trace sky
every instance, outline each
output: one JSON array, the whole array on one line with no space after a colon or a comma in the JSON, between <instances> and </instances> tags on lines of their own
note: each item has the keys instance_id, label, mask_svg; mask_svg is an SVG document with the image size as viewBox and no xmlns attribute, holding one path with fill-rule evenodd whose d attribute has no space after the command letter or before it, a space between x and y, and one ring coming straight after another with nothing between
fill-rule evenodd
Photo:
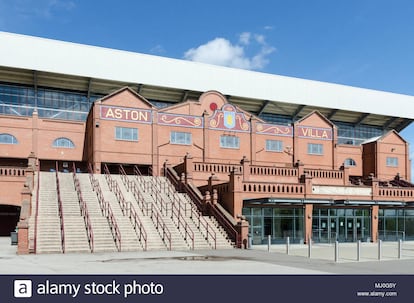
<instances>
[{"instance_id":1,"label":"sky","mask_svg":"<svg viewBox=\"0 0 414 303\"><path fill-rule=\"evenodd\" d=\"M414 1L408 0L213 0L206 1L196 0L107 1L77 0L0 0L0 31L24 34L180 59L197 61L281 75L342 84L410 95L414 95ZM402 135L411 145L411 158L414 159L414 124L402 131Z\"/></svg>"}]
</instances>

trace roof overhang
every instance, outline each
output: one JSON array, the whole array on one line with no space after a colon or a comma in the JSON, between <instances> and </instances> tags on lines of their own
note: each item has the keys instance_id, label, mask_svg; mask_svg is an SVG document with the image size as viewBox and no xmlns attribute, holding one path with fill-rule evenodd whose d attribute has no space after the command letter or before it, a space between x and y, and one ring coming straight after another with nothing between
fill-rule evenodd
<instances>
[{"instance_id":1,"label":"roof overhang","mask_svg":"<svg viewBox=\"0 0 414 303\"><path fill-rule=\"evenodd\" d=\"M227 96L230 102L254 114L265 113L285 115L297 120L315 110L319 111L333 121L372 125L399 131L410 124L414 118L414 97L405 95L283 76L231 68L105 48L8 33L0 32L0 81L21 84L60 88L99 94L107 94L124 86L129 86L137 90L141 95L150 100L181 102L183 98L196 99L205 91L216 90Z\"/></svg>"}]
</instances>

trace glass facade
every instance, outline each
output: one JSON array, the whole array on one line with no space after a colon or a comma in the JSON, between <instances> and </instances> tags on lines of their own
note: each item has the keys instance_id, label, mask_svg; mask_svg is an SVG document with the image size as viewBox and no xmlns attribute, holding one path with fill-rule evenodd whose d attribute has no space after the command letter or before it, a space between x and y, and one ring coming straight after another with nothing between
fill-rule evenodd
<instances>
[{"instance_id":1,"label":"glass facade","mask_svg":"<svg viewBox=\"0 0 414 303\"><path fill-rule=\"evenodd\" d=\"M371 238L371 211L367 208L314 208L312 218L312 238L314 242L330 243L337 240L340 242L354 242L358 240L365 241L369 241Z\"/></svg>"},{"instance_id":2,"label":"glass facade","mask_svg":"<svg viewBox=\"0 0 414 303\"><path fill-rule=\"evenodd\" d=\"M378 224L378 235L379 239L391 241L400 240L398 239L407 240L414 240L414 209L379 209Z\"/></svg>"},{"instance_id":3,"label":"glass facade","mask_svg":"<svg viewBox=\"0 0 414 303\"><path fill-rule=\"evenodd\" d=\"M44 118L70 120L85 121L91 106L94 101L103 96L97 95L92 95L88 98L86 93L75 92L42 88L37 88L4 84L0 84L0 114L23 116L31 116L36 107L40 118Z\"/></svg>"},{"instance_id":4,"label":"glass facade","mask_svg":"<svg viewBox=\"0 0 414 303\"><path fill-rule=\"evenodd\" d=\"M266 244L268 241L268 237L270 234L272 243L285 243L287 237L290 237L290 243L303 243L304 239L304 211L303 207L297 208L260 207L244 207L242 211L243 214L249 222L249 234L252 238L253 244Z\"/></svg>"},{"instance_id":5,"label":"glass facade","mask_svg":"<svg viewBox=\"0 0 414 303\"><path fill-rule=\"evenodd\" d=\"M336 121L331 121L336 125L338 129L338 144L342 144L359 145L368 139L381 136L384 134L384 130L380 127L362 124L356 125L349 123L340 122ZM277 115L269 113L262 113L259 117L268 122L277 124L286 125L290 125L294 122L291 116L281 115Z\"/></svg>"},{"instance_id":6,"label":"glass facade","mask_svg":"<svg viewBox=\"0 0 414 303\"><path fill-rule=\"evenodd\" d=\"M353 125L348 123L338 122L332 121L338 128L338 144L342 144L359 145L368 139L381 136L384 134L384 130L380 127L370 126L361 124L359 125Z\"/></svg>"}]
</instances>

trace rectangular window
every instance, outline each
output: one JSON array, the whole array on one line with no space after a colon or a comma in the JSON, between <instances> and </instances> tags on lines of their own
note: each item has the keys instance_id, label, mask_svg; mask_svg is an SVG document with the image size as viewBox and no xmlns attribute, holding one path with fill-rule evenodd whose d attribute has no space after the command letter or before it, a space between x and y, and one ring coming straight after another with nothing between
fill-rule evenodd
<instances>
[{"instance_id":1,"label":"rectangular window","mask_svg":"<svg viewBox=\"0 0 414 303\"><path fill-rule=\"evenodd\" d=\"M398 158L396 157L387 157L386 160L386 166L393 167L398 167Z\"/></svg>"},{"instance_id":2,"label":"rectangular window","mask_svg":"<svg viewBox=\"0 0 414 303\"><path fill-rule=\"evenodd\" d=\"M323 146L322 144L318 144L308 143L308 154L315 155L323 155Z\"/></svg>"},{"instance_id":3,"label":"rectangular window","mask_svg":"<svg viewBox=\"0 0 414 303\"><path fill-rule=\"evenodd\" d=\"M278 152L282 152L283 150L283 142L279 140L266 140L266 151Z\"/></svg>"},{"instance_id":4,"label":"rectangular window","mask_svg":"<svg viewBox=\"0 0 414 303\"><path fill-rule=\"evenodd\" d=\"M138 141L138 129L136 128L130 128L120 127L116 127L115 130L115 139L117 140L134 141Z\"/></svg>"},{"instance_id":5,"label":"rectangular window","mask_svg":"<svg viewBox=\"0 0 414 303\"><path fill-rule=\"evenodd\" d=\"M191 133L183 132L178 132L172 131L170 134L170 140L171 144L175 144L190 145L192 144L192 135Z\"/></svg>"},{"instance_id":6,"label":"rectangular window","mask_svg":"<svg viewBox=\"0 0 414 303\"><path fill-rule=\"evenodd\" d=\"M228 148L239 149L240 145L240 142L239 137L234 136L222 135L220 138L220 147L224 148Z\"/></svg>"}]
</instances>

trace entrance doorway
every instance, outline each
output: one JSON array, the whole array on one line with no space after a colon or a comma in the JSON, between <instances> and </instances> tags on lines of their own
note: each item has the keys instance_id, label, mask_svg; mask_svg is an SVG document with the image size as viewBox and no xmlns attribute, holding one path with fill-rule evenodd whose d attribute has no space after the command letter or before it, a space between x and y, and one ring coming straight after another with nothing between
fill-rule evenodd
<instances>
[{"instance_id":1,"label":"entrance doorway","mask_svg":"<svg viewBox=\"0 0 414 303\"><path fill-rule=\"evenodd\" d=\"M370 209L355 209L341 208L337 209L319 208L315 208L313 214L312 235L314 241L324 243L331 243L337 240L340 242L355 242L359 240L368 241L371 235L370 216Z\"/></svg>"},{"instance_id":2,"label":"entrance doorway","mask_svg":"<svg viewBox=\"0 0 414 303\"><path fill-rule=\"evenodd\" d=\"M251 237L253 245L267 244L269 235L271 238L271 243L275 244L278 243L285 243L288 236L290 239L291 243L303 243L304 239L304 211L302 207L243 207L243 214L249 222L249 236Z\"/></svg>"},{"instance_id":3,"label":"entrance doorway","mask_svg":"<svg viewBox=\"0 0 414 303\"><path fill-rule=\"evenodd\" d=\"M15 229L19 220L20 214L20 208L19 206L9 205L0 205L0 236L10 236L11 231L15 231Z\"/></svg>"}]
</instances>

